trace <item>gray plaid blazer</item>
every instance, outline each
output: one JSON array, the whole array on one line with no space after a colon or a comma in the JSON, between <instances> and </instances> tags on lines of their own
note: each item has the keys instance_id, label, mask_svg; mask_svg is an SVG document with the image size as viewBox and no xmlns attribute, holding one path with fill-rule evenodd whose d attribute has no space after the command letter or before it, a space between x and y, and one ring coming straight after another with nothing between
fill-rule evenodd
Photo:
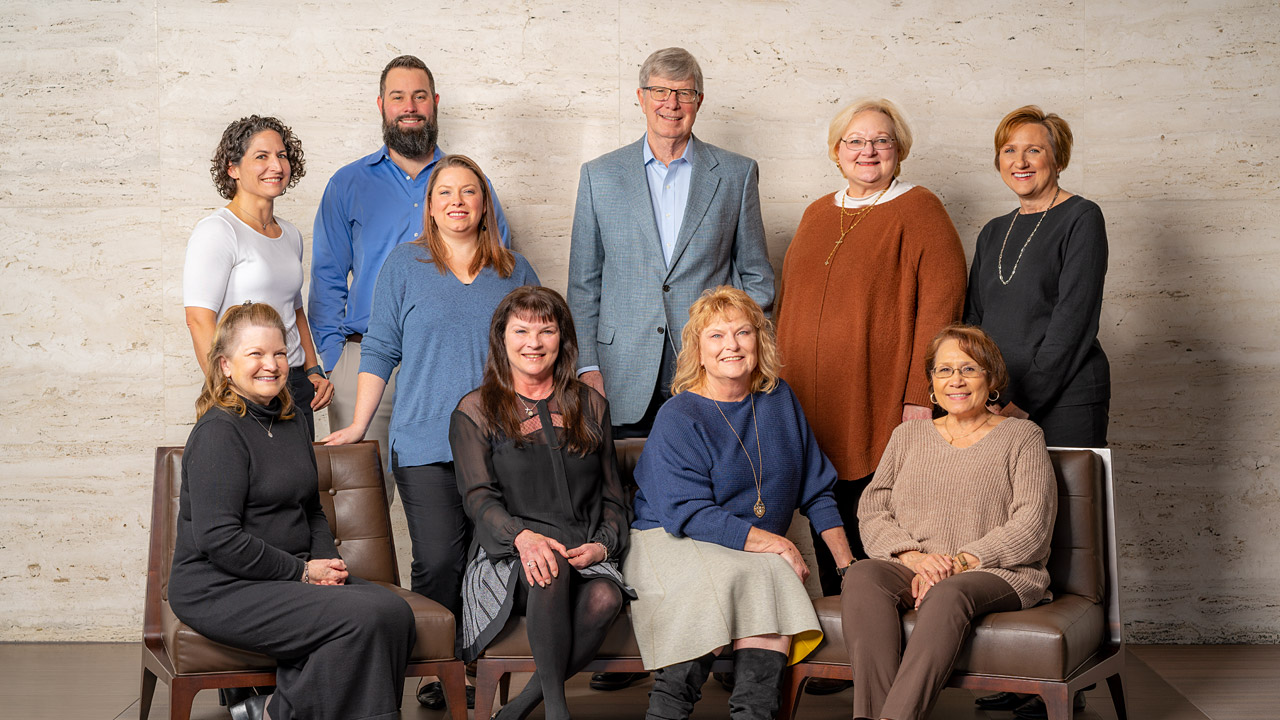
<instances>
[{"instance_id":1,"label":"gray plaid blazer","mask_svg":"<svg viewBox=\"0 0 1280 720\"><path fill-rule=\"evenodd\" d=\"M729 283L744 290L769 313L774 296L773 272L768 256L758 194L758 167L756 161L697 140L693 147L691 182L685 213L669 267L664 260L644 167L642 139L582 165L572 232L567 299L573 313L580 351L579 367L600 366L615 425L640 421L651 399L660 368L663 343L670 341L677 352L690 305L706 289Z\"/></svg>"}]
</instances>

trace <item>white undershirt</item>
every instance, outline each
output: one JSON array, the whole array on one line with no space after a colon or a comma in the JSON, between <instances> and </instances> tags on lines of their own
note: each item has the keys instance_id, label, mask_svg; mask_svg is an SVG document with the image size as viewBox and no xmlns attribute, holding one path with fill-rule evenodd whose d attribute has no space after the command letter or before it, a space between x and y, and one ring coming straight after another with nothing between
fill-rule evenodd
<instances>
[{"instance_id":1,"label":"white undershirt","mask_svg":"<svg viewBox=\"0 0 1280 720\"><path fill-rule=\"evenodd\" d=\"M835 192L834 203L837 207L841 206L851 209L865 206L873 203L880 204L890 201L899 197L915 187L912 183L903 182L894 177L889 187L880 198L879 193L873 193L864 198L852 198L847 195L847 186Z\"/></svg>"}]
</instances>

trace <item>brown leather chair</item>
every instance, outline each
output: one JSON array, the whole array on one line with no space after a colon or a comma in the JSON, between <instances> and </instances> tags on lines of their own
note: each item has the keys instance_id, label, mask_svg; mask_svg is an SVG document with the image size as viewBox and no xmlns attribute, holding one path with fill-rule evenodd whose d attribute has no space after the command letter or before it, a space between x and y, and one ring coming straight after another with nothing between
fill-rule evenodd
<instances>
[{"instance_id":1,"label":"brown leather chair","mask_svg":"<svg viewBox=\"0 0 1280 720\"><path fill-rule=\"evenodd\" d=\"M464 667L454 656L455 623L451 612L433 601L399 587L399 576L377 443L369 441L350 446L315 446L321 500L339 551L352 574L393 590L410 604L416 617L417 642L411 653L407 676L435 675L443 680L452 720L466 720ZM276 662L269 657L221 645L203 637L174 617L167 600L168 580L175 543L180 488L182 447L157 448L144 620L140 712L140 720L148 719L157 678L170 686L170 720L189 720L194 695L202 689L274 685Z\"/></svg>"},{"instance_id":2,"label":"brown leather chair","mask_svg":"<svg viewBox=\"0 0 1280 720\"><path fill-rule=\"evenodd\" d=\"M526 619L522 616L512 618L497 637L491 642L477 662L475 719L492 717L495 690L499 692L501 702L505 704L509 696L510 674L514 672L531 672L535 669L527 634ZM613 624L595 660L584 669L590 672L640 672L644 670L631 622L630 608L626 605ZM643 449L644 438L615 440L617 460L624 485L633 496L635 488L633 471ZM716 661L712 670L723 672L731 669L731 661L727 657Z\"/></svg>"},{"instance_id":3,"label":"brown leather chair","mask_svg":"<svg viewBox=\"0 0 1280 720\"><path fill-rule=\"evenodd\" d=\"M976 690L1038 694L1044 699L1050 720L1070 720L1073 693L1093 683L1106 678L1119 720L1127 718L1122 689L1124 658L1123 626L1120 613L1110 450L1050 450L1058 482L1059 501L1049 566L1054 601L1025 610L985 615L975 624L972 637L961 650L948 686ZM853 679L843 636L839 596L814 600L825 637L823 643L785 676L779 720L788 720L797 712L803 686L810 677ZM903 615L903 634L909 638L915 622L914 610Z\"/></svg>"}]
</instances>

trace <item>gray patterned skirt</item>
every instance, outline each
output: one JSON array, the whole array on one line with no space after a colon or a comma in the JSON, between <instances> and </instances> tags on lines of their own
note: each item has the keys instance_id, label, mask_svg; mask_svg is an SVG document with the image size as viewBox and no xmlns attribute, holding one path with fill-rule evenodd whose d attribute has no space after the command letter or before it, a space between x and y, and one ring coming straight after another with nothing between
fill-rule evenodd
<instances>
[{"instance_id":1,"label":"gray patterned skirt","mask_svg":"<svg viewBox=\"0 0 1280 720\"><path fill-rule=\"evenodd\" d=\"M516 556L492 561L482 547L477 547L477 553L467 566L463 580L463 614L460 625L460 656L464 662L474 661L501 631L510 617L516 593L516 584L525 578ZM607 560L580 570L572 570L584 578L606 578L617 584L627 599L634 599L637 593L626 584L615 560Z\"/></svg>"}]
</instances>

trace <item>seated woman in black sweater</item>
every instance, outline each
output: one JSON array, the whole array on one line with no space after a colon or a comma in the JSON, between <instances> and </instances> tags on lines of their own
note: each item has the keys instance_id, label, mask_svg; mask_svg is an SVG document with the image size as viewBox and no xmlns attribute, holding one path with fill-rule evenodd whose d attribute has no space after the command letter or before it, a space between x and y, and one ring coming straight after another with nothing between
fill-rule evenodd
<instances>
[{"instance_id":1,"label":"seated woman in black sweater","mask_svg":"<svg viewBox=\"0 0 1280 720\"><path fill-rule=\"evenodd\" d=\"M398 718L405 668L415 639L414 616L408 605L393 593L347 574L319 500L316 464L309 432L287 390L288 364L283 323L274 308L261 302L229 307L215 330L203 390L197 402L198 421L190 433L183 456L177 536L169 587L169 601L177 618L214 641L278 658L277 688L271 696L256 696L231 708L233 718L292 719Z\"/></svg>"},{"instance_id":2,"label":"seated woman in black sweater","mask_svg":"<svg viewBox=\"0 0 1280 720\"><path fill-rule=\"evenodd\" d=\"M449 437L466 513L475 522L475 535L463 584L462 659L473 661L502 629L512 613L527 615L530 646L537 668L522 693L501 709L500 720L524 719L544 700L546 718L568 718L563 683L595 656L623 602L623 594L634 596L617 569L627 538L627 511L616 463L608 405L603 396L576 379L577 341L569 307L558 293L545 287L525 286L510 292L497 306L490 325L489 350L482 386L462 398L452 416Z\"/></svg>"}]
</instances>

